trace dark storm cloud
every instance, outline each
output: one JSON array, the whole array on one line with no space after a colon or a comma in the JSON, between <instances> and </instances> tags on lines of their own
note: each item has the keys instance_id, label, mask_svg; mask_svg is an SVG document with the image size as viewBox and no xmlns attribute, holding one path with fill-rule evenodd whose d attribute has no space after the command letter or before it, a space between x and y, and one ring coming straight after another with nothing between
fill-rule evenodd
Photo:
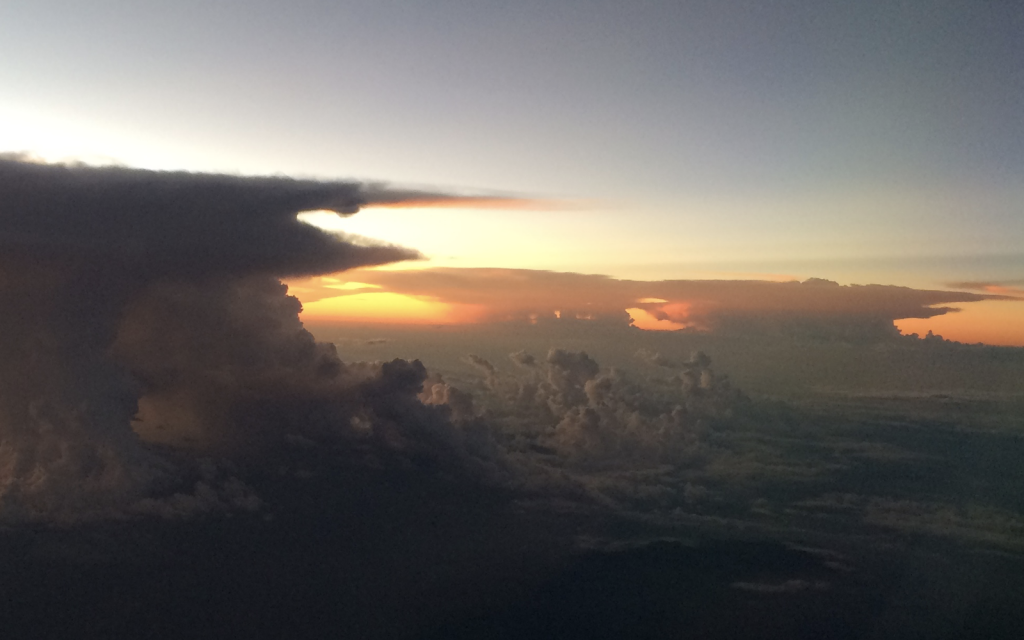
<instances>
[{"instance_id":1,"label":"dark storm cloud","mask_svg":"<svg viewBox=\"0 0 1024 640\"><path fill-rule=\"evenodd\" d=\"M372 184L145 171L125 168L38 164L22 156L0 156L0 520L69 520L142 510L166 515L259 505L236 477L167 459L138 438L204 453L257 455L289 435L296 443L327 432L358 437L361 424L380 424L378 441L396 446L417 440L403 435L414 424L422 435L437 432L445 418L415 400L425 373L414 368L404 377L394 372L411 364L345 368L330 345L318 345L298 321L299 304L276 279L280 276L316 274L419 257L415 251L391 246L359 244L297 221L296 213L323 208L348 216L368 204L459 200L458 196L387 188ZM173 491L164 502L152 502L159 491ZM388 384L409 378L403 387Z\"/></svg>"},{"instance_id":2,"label":"dark storm cloud","mask_svg":"<svg viewBox=\"0 0 1024 640\"><path fill-rule=\"evenodd\" d=\"M317 274L419 257L415 251L389 246L361 246L297 220L296 213L308 210L329 210L348 216L367 205L390 205L408 201L459 201L455 196L394 189L355 182L323 182L276 177L253 178L174 172L158 172L121 168L37 164L0 157L0 247L6 255L22 255L27 259L98 260L148 276L182 277L223 273L264 273L280 276Z\"/></svg>"}]
</instances>

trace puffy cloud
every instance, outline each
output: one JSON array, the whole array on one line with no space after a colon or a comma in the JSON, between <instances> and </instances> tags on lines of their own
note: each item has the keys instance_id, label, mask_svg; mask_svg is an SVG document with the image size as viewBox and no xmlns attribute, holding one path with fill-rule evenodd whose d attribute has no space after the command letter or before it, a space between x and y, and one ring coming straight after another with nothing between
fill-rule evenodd
<instances>
[{"instance_id":1,"label":"puffy cloud","mask_svg":"<svg viewBox=\"0 0 1024 640\"><path fill-rule=\"evenodd\" d=\"M656 366L663 367L669 369L677 369L682 368L682 363L674 361L674 360L665 356L658 352L653 352L645 348L641 348L636 352L635 356L640 359Z\"/></svg>"},{"instance_id":2,"label":"puffy cloud","mask_svg":"<svg viewBox=\"0 0 1024 640\"><path fill-rule=\"evenodd\" d=\"M7 154L0 164L0 519L71 518L127 512L158 492L171 492L175 513L232 504L252 504L229 479L195 483L191 499L173 498L173 491L197 474L159 453L132 431L132 418L149 441L207 451L256 452L278 440L296 421L314 425L338 420L348 429L366 413L393 413L406 405L380 402L390 393L415 400L420 372L397 372L403 364L347 371L330 346L317 344L298 321L299 304L275 278L320 273L417 257L413 250L350 240L300 222L295 215L307 209L328 209L348 216L367 204L458 200L457 196L396 189L371 184L144 171L124 168L40 164ZM430 424L431 411L419 412L415 424ZM304 420L303 410L322 419Z\"/></svg>"},{"instance_id":3,"label":"puffy cloud","mask_svg":"<svg viewBox=\"0 0 1024 640\"><path fill-rule=\"evenodd\" d=\"M494 380L497 373L497 369L489 361L474 354L469 354L464 359L465 362L484 375L488 385L493 386Z\"/></svg>"},{"instance_id":4,"label":"puffy cloud","mask_svg":"<svg viewBox=\"0 0 1024 640\"><path fill-rule=\"evenodd\" d=\"M164 283L150 287L127 306L111 351L113 359L127 368L143 387L136 430L149 440L209 451L234 453L267 445L283 417L270 409L275 403L308 399L328 393L344 369L332 344L317 343L298 320L299 302L286 294L286 287L273 278L254 276L246 279L226 278L198 283Z\"/></svg>"},{"instance_id":5,"label":"puffy cloud","mask_svg":"<svg viewBox=\"0 0 1024 640\"><path fill-rule=\"evenodd\" d=\"M467 389L458 394L473 393L474 413L452 408L457 431L471 424L483 430L500 453L491 460L503 470L502 482L549 497L563 495L610 505L690 504L707 496L706 490L688 482L679 482L679 473L700 468L704 462L709 424L728 418L746 399L710 370L710 362L705 356L685 366L706 384L687 385L674 371L665 377L634 380L621 371L604 368L586 353L553 348L542 361L524 352L513 353L514 361L531 363L506 372L480 368L478 381L466 380ZM422 398L437 405L455 389L434 375L437 382Z\"/></svg>"},{"instance_id":6,"label":"puffy cloud","mask_svg":"<svg viewBox=\"0 0 1024 640\"><path fill-rule=\"evenodd\" d=\"M534 356L525 352L525 350L521 350L509 354L510 360L519 366L528 368L536 366L536 360Z\"/></svg>"}]
</instances>

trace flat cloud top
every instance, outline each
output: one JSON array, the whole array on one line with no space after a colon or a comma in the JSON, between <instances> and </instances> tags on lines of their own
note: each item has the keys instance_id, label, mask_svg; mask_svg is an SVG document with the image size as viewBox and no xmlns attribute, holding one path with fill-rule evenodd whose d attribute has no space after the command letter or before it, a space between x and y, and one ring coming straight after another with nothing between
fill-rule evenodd
<instances>
[{"instance_id":1,"label":"flat cloud top","mask_svg":"<svg viewBox=\"0 0 1024 640\"><path fill-rule=\"evenodd\" d=\"M6 256L20 256L22 261L54 260L100 260L132 271L159 276L264 273L281 276L318 274L421 257L417 251L383 244L370 245L302 223L295 216L304 210L329 210L345 216L356 213L362 206L413 203L506 202L514 199L390 188L386 185L345 181L298 180L284 177L247 177L179 172L161 172L118 167L36 164L24 156L0 155L0 248Z\"/></svg>"},{"instance_id":2,"label":"flat cloud top","mask_svg":"<svg viewBox=\"0 0 1024 640\"><path fill-rule=\"evenodd\" d=\"M372 291L431 297L442 303L483 306L487 318L494 321L524 319L533 314L548 317L556 310L586 317L620 317L626 308L642 308L658 318L710 328L730 318L788 318L893 320L903 318L928 318L955 310L937 305L1006 298L998 295L952 291L919 290L906 287L879 285L839 285L835 282L813 278L802 283L742 280L680 280L648 281L618 280L607 276L520 269L477 269L435 268L420 270L359 270L346 273L344 278L377 287ZM363 292L357 289L343 290L313 279L293 282L303 302Z\"/></svg>"}]
</instances>

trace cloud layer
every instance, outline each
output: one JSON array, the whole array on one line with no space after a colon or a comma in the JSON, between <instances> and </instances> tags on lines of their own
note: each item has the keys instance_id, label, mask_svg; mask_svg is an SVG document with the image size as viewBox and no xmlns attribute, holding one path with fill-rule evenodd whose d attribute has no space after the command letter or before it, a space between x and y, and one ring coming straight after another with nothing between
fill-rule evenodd
<instances>
[{"instance_id":1,"label":"cloud layer","mask_svg":"<svg viewBox=\"0 0 1024 640\"><path fill-rule=\"evenodd\" d=\"M813 323L835 327L837 331L856 332L858 328L891 333L893 320L904 318L927 318L956 311L947 304L1003 298L999 295L950 291L919 290L905 287L874 285L840 285L830 281L813 278L803 282L707 280L631 281L602 276L532 270L435 268L420 270L355 270L344 275L348 280L374 286L371 292L427 297L439 302L474 310L471 316L482 321L544 321L555 318L596 320L622 324L629 323L626 309L641 309L656 319L699 330L744 331ZM306 302L367 291L356 289L344 291L314 278L292 282L298 295Z\"/></svg>"}]
</instances>

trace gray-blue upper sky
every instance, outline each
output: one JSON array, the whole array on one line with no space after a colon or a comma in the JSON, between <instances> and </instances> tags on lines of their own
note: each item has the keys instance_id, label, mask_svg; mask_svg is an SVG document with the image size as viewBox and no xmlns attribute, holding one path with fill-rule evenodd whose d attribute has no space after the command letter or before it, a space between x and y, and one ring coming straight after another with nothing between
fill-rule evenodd
<instances>
[{"instance_id":1,"label":"gray-blue upper sky","mask_svg":"<svg viewBox=\"0 0 1024 640\"><path fill-rule=\"evenodd\" d=\"M111 151L91 142L72 152L112 155L123 162L200 169L371 178L616 201L618 208L593 214L597 221L634 216L634 225L618 232L664 263L676 251L705 260L746 255L764 260L920 256L1019 252L1024 234L1024 4L1009 0L882 2L765 1L733 2L433 1L429 2L217 1L140 2L35 0L0 5L0 136L0 148L60 147L57 141L31 142L51 130L62 140L101 132ZM580 270L598 268L596 256Z\"/></svg>"}]
</instances>

